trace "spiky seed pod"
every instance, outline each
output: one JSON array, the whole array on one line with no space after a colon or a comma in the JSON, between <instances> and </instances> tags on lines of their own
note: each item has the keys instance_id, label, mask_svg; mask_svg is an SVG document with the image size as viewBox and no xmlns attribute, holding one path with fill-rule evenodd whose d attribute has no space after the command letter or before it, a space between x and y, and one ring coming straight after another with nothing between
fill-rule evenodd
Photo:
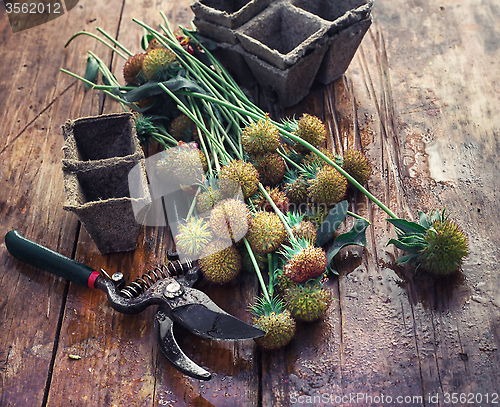
<instances>
[{"instance_id":1,"label":"spiky seed pod","mask_svg":"<svg viewBox=\"0 0 500 407\"><path fill-rule=\"evenodd\" d=\"M288 236L285 228L278 216L274 213L261 211L263 212L257 212L250 221L247 235L247 239L253 251L265 254L270 253L278 249Z\"/></svg>"},{"instance_id":2,"label":"spiky seed pod","mask_svg":"<svg viewBox=\"0 0 500 407\"><path fill-rule=\"evenodd\" d=\"M330 297L327 292L318 285L296 285L285 290L284 296L283 296L286 308L290 311L293 317L298 321L311 322L320 319L324 314L330 302Z\"/></svg>"},{"instance_id":3,"label":"spiky seed pod","mask_svg":"<svg viewBox=\"0 0 500 407\"><path fill-rule=\"evenodd\" d=\"M146 53L148 53L153 50L156 49L160 48L164 48L162 44L155 38L150 41L146 50Z\"/></svg>"},{"instance_id":4,"label":"spiky seed pod","mask_svg":"<svg viewBox=\"0 0 500 407\"><path fill-rule=\"evenodd\" d=\"M175 53L168 49L164 48L156 48L147 53L143 60L142 67L142 71L144 75L147 80L156 79L160 79L163 72L175 61L176 57Z\"/></svg>"},{"instance_id":5,"label":"spiky seed pod","mask_svg":"<svg viewBox=\"0 0 500 407\"><path fill-rule=\"evenodd\" d=\"M305 156L302 160L301 162L304 166L305 165L316 167L321 167L329 164L325 161L315 153L311 152ZM337 161L335 155L327 149L323 147L319 148L319 150L334 162L337 163Z\"/></svg>"},{"instance_id":6,"label":"spiky seed pod","mask_svg":"<svg viewBox=\"0 0 500 407\"><path fill-rule=\"evenodd\" d=\"M219 190L215 190L209 186L208 191L200 193L197 197L196 208L199 214L203 215L208 213L209 214L212 209L222 198L221 194Z\"/></svg>"},{"instance_id":7,"label":"spiky seed pod","mask_svg":"<svg viewBox=\"0 0 500 407\"><path fill-rule=\"evenodd\" d=\"M290 246L284 246L284 249L282 253L288 260L284 267L283 271L284 275L288 277L294 282L299 284L304 283L311 279L314 279L320 276L325 272L327 264L326 252L321 248L315 247L305 240L298 240L298 242L292 242Z\"/></svg>"},{"instance_id":8,"label":"spiky seed pod","mask_svg":"<svg viewBox=\"0 0 500 407\"><path fill-rule=\"evenodd\" d=\"M273 350L281 348L287 345L294 337L296 328L296 324L289 311L284 309L282 301L275 297L271 297L269 302L262 298L258 298L255 305L250 308L254 316L253 321L255 326L265 331L267 335L254 339L258 345L264 349L269 350Z\"/></svg>"},{"instance_id":9,"label":"spiky seed pod","mask_svg":"<svg viewBox=\"0 0 500 407\"><path fill-rule=\"evenodd\" d=\"M294 134L306 141L315 147L319 147L326 139L326 131L325 127L323 123L318 117L308 114L304 114L299 120L297 124L297 128ZM305 147L300 144L296 144L295 149L300 152L308 152L309 150Z\"/></svg>"},{"instance_id":10,"label":"spiky seed pod","mask_svg":"<svg viewBox=\"0 0 500 407\"><path fill-rule=\"evenodd\" d=\"M284 192L276 188L265 187L267 193L271 199L281 212L287 212L289 205L289 200ZM269 201L259 192L259 197L254 201L254 205L261 209L265 211L271 212L275 211Z\"/></svg>"},{"instance_id":11,"label":"spiky seed pod","mask_svg":"<svg viewBox=\"0 0 500 407\"><path fill-rule=\"evenodd\" d=\"M284 190L291 203L298 204L306 202L308 193L309 182L305 177L301 175L302 176L288 177L286 182L284 186Z\"/></svg>"},{"instance_id":12,"label":"spiky seed pod","mask_svg":"<svg viewBox=\"0 0 500 407\"><path fill-rule=\"evenodd\" d=\"M297 286L296 285L296 283L295 283L288 277L281 273L276 278L279 290L283 291L289 288Z\"/></svg>"},{"instance_id":13,"label":"spiky seed pod","mask_svg":"<svg viewBox=\"0 0 500 407\"><path fill-rule=\"evenodd\" d=\"M319 228L325 219L329 212L327 207L326 209L324 205L310 205L307 209L304 218L305 219L312 222L316 228Z\"/></svg>"},{"instance_id":14,"label":"spiky seed pod","mask_svg":"<svg viewBox=\"0 0 500 407\"><path fill-rule=\"evenodd\" d=\"M308 189L308 193L309 195L315 203L334 204L342 200L346 192L347 186L347 181L337 170L330 166L325 166L318 171L315 178L310 181L310 185Z\"/></svg>"},{"instance_id":15,"label":"spiky seed pod","mask_svg":"<svg viewBox=\"0 0 500 407\"><path fill-rule=\"evenodd\" d=\"M199 261L199 265L206 278L211 282L219 284L224 284L229 282L237 276L241 270L242 264L241 256L236 246L232 245L228 246L227 242L218 240L215 240L208 244L205 248Z\"/></svg>"},{"instance_id":16,"label":"spiky seed pod","mask_svg":"<svg viewBox=\"0 0 500 407\"><path fill-rule=\"evenodd\" d=\"M212 239L212 233L207 222L203 221L202 219L198 219L191 217L186 224L179 224L179 232L175 238L176 247L183 255L193 259L199 258L204 248L209 244Z\"/></svg>"},{"instance_id":17,"label":"spiky seed pod","mask_svg":"<svg viewBox=\"0 0 500 407\"><path fill-rule=\"evenodd\" d=\"M294 236L298 239L304 239L308 241L313 245L315 245L317 236L317 230L313 222L305 220L303 220L298 224L293 226L292 231Z\"/></svg>"},{"instance_id":18,"label":"spiky seed pod","mask_svg":"<svg viewBox=\"0 0 500 407\"><path fill-rule=\"evenodd\" d=\"M279 131L277 127L269 120L260 120L257 122L249 125L242 130L241 141L244 150L250 154L255 155L260 155L271 152L275 152L279 146L280 142Z\"/></svg>"},{"instance_id":19,"label":"spiky seed pod","mask_svg":"<svg viewBox=\"0 0 500 407\"><path fill-rule=\"evenodd\" d=\"M462 263L464 258L468 255L468 248L467 239L458 226L452 221L446 219L443 221L435 221L424 237L426 244L420 255L421 263L423 268L439 276L443 276L448 275L456 271Z\"/></svg>"},{"instance_id":20,"label":"spiky seed pod","mask_svg":"<svg viewBox=\"0 0 500 407\"><path fill-rule=\"evenodd\" d=\"M169 128L170 134L177 140L185 140L189 138L192 134L194 127L194 123L189 117L184 114L181 114L171 121Z\"/></svg>"},{"instance_id":21,"label":"spiky seed pod","mask_svg":"<svg viewBox=\"0 0 500 407\"><path fill-rule=\"evenodd\" d=\"M274 186L282 181L286 171L286 167L284 161L281 156L277 153L268 153L263 155L257 156L254 157L255 166L260 176L260 179L263 185L270 186Z\"/></svg>"},{"instance_id":22,"label":"spiky seed pod","mask_svg":"<svg viewBox=\"0 0 500 407\"><path fill-rule=\"evenodd\" d=\"M240 187L244 198L248 198L254 195L258 191L259 173L251 163L245 162L242 160L232 160L229 164L222 167L219 176L219 186L221 191L225 197L235 197L238 193Z\"/></svg>"},{"instance_id":23,"label":"spiky seed pod","mask_svg":"<svg viewBox=\"0 0 500 407\"><path fill-rule=\"evenodd\" d=\"M274 350L279 349L287 345L293 338L295 334L296 326L295 320L292 318L291 313L287 310L277 313L272 312L270 315L264 315L259 318L254 319L254 325L262 330L266 331L266 335L255 339L256 343L262 348L268 350Z\"/></svg>"},{"instance_id":24,"label":"spiky seed pod","mask_svg":"<svg viewBox=\"0 0 500 407\"><path fill-rule=\"evenodd\" d=\"M398 239L391 239L388 244L392 244L398 248L410 253L396 260L398 264L411 264L417 271L420 267L438 276L445 276L453 273L458 270L464 259L468 254L467 238L456 224L450 220L448 215L445 216L446 207L442 212L432 211L428 214L419 211L419 223L405 221L403 225L400 218L387 220L395 225Z\"/></svg>"},{"instance_id":25,"label":"spiky seed pod","mask_svg":"<svg viewBox=\"0 0 500 407\"><path fill-rule=\"evenodd\" d=\"M243 201L235 199L224 199L217 204L212 210L210 216L210 226L215 236L221 239L228 240L232 240L236 242L242 239L246 234L249 226L248 225L249 212L247 206Z\"/></svg>"},{"instance_id":26,"label":"spiky seed pod","mask_svg":"<svg viewBox=\"0 0 500 407\"><path fill-rule=\"evenodd\" d=\"M175 148L179 151L174 156L172 165L174 174L182 185L192 185L203 180L206 169L208 169L206 157L199 149L190 144L183 144Z\"/></svg>"},{"instance_id":27,"label":"spiky seed pod","mask_svg":"<svg viewBox=\"0 0 500 407\"><path fill-rule=\"evenodd\" d=\"M355 150L348 150L344 152L343 159L342 168L357 181L362 185L366 184L371 174L371 167L370 163L366 157L362 152Z\"/></svg>"},{"instance_id":28,"label":"spiky seed pod","mask_svg":"<svg viewBox=\"0 0 500 407\"><path fill-rule=\"evenodd\" d=\"M178 148L171 148L162 152L162 157L157 162L155 168L155 174L158 179L163 182L168 183L172 182L175 178L173 171L174 166L173 165L174 160L179 150Z\"/></svg>"},{"instance_id":29,"label":"spiky seed pod","mask_svg":"<svg viewBox=\"0 0 500 407\"><path fill-rule=\"evenodd\" d=\"M138 77L142 69L142 65L146 54L142 53L143 54L137 54L130 57L125 63L123 69L123 75L124 79L127 84L134 84L139 85Z\"/></svg>"}]
</instances>

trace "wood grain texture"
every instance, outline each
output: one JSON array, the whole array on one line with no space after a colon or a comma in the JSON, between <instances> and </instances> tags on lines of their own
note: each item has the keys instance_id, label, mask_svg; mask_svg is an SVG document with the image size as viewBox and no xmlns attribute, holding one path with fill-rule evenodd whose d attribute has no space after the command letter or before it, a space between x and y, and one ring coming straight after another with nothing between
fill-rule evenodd
<instances>
[{"instance_id":1,"label":"wood grain texture","mask_svg":"<svg viewBox=\"0 0 500 407\"><path fill-rule=\"evenodd\" d=\"M448 281L433 280L393 263L402 253L384 245L395 234L385 213L358 194L350 194L350 209L370 219L366 248L345 248L335 260L339 274L325 284L333 300L322 322L299 325L296 338L285 349L275 352L262 352L251 342L232 343L210 342L178 330L182 348L192 358L213 373L213 381L205 383L185 377L170 366L157 347L152 328L154 309L132 317L110 310L104 294L71 284L12 259L1 242L0 309L0 406L32 406L134 406L279 406L298 405L328 405L334 396L344 396L342 405L352 405L350 394L363 394L361 405L374 405L367 397L392 396L392 405L445 406L444 392L492 394L500 390L499 368L500 322L499 234L496 229L500 186L498 156L500 125L499 103L500 9L494 0L444 0L438 3L427 0L376 1L374 21L345 76L326 87L315 87L300 105L284 111L269 102L266 107L274 117L312 113L326 120L329 148L341 154L348 147L364 150L374 167L368 188L399 216L415 220L418 212L446 206L468 237L470 252L460 274ZM92 38L79 37L64 51L64 43L75 31L103 28L135 53L143 33L130 19L136 17L155 27L160 21L159 10L163 10L173 25L190 23L189 1L133 2L82 1L68 14L41 26L13 35L6 14L0 15L0 97L3 102L0 112L0 196L1 234L15 228L29 238L98 269L124 272L129 282L162 261L172 242L168 228L146 227L141 235L138 249L132 253L101 255L73 214L64 213L60 149L63 143L59 125L70 118L122 111L120 106L58 71L62 67L84 74L88 48L108 62L119 81L124 62ZM245 271L231 286L200 285L223 309L250 323L246 307L259 290L254 274ZM439 395L438 403L429 402L429 395ZM69 353L83 357L78 360L69 359Z\"/></svg>"},{"instance_id":2,"label":"wood grain texture","mask_svg":"<svg viewBox=\"0 0 500 407\"><path fill-rule=\"evenodd\" d=\"M68 55L54 50L62 50L65 42L75 27L62 18L25 32L12 34L5 14L0 19L2 43L2 58L0 63L3 74L0 83L3 100L0 122L2 167L0 179L2 183L1 205L2 217L1 232L3 237L9 229L17 229L25 236L68 256L72 255L78 222L62 210L64 195L59 153L63 143L59 127L68 118L87 114L92 106L92 95L84 93L74 80L68 80L59 73L59 67L63 66ZM7 252L2 238L1 264L2 304L1 308L2 328L0 342L2 362L0 405L42 405L50 380L52 354L57 344L59 315L65 298L66 282L14 260ZM69 58L81 58L79 50ZM93 46L87 42L85 46Z\"/></svg>"}]
</instances>

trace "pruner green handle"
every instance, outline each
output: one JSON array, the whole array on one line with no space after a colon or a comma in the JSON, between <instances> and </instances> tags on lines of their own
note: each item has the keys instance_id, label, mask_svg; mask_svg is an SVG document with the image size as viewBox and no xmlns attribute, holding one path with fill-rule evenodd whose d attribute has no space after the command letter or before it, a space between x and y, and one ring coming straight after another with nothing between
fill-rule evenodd
<instances>
[{"instance_id":1,"label":"pruner green handle","mask_svg":"<svg viewBox=\"0 0 500 407\"><path fill-rule=\"evenodd\" d=\"M25 238L16 230L11 230L6 234L5 239L6 247L11 254L18 259L31 265L81 285L95 288L94 283L100 273L85 265L29 240Z\"/></svg>"}]
</instances>

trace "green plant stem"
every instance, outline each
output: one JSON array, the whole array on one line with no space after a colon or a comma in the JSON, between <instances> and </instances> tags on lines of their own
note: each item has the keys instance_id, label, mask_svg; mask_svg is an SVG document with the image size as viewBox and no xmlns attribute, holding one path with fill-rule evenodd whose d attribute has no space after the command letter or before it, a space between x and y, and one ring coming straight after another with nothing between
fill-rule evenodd
<instances>
[{"instance_id":1,"label":"green plant stem","mask_svg":"<svg viewBox=\"0 0 500 407\"><path fill-rule=\"evenodd\" d=\"M371 224L367 219L357 214L350 211L345 212L352 217L354 217L354 218L366 221L369 224Z\"/></svg>"},{"instance_id":2,"label":"green plant stem","mask_svg":"<svg viewBox=\"0 0 500 407\"><path fill-rule=\"evenodd\" d=\"M383 210L392 218L397 218L397 216L385 205L366 189L341 167L329 158L318 149L299 137L281 128L280 132L287 137L312 151L326 162L331 165L347 179L353 185ZM194 92L190 92L190 96L208 100L225 106L247 115L257 120L263 119L263 117L251 112L242 109L223 100L219 100L210 96L201 94ZM278 125L279 124L271 120L274 124ZM181 94L184 92L178 92Z\"/></svg>"},{"instance_id":3,"label":"green plant stem","mask_svg":"<svg viewBox=\"0 0 500 407\"><path fill-rule=\"evenodd\" d=\"M267 288L263 279L262 274L254 255L249 243L248 242L246 238L243 238L243 240L251 260L255 270L265 298L270 304L270 297Z\"/></svg>"},{"instance_id":4,"label":"green plant stem","mask_svg":"<svg viewBox=\"0 0 500 407\"><path fill-rule=\"evenodd\" d=\"M288 223L280 209L278 208L267 192L264 187L260 182L258 186L259 190L263 195L269 203L282 222L286 230L290 240L295 241L296 239Z\"/></svg>"},{"instance_id":5,"label":"green plant stem","mask_svg":"<svg viewBox=\"0 0 500 407\"><path fill-rule=\"evenodd\" d=\"M200 120L189 110L175 94L161 83L158 84L177 104L177 108L192 120L199 127L204 131L208 138L211 138L212 141L216 146L219 152L223 157L230 158L228 154L223 147L218 141L214 139L212 134Z\"/></svg>"},{"instance_id":6,"label":"green plant stem","mask_svg":"<svg viewBox=\"0 0 500 407\"><path fill-rule=\"evenodd\" d=\"M115 45L125 52L129 57L133 56L134 54L116 40L110 35L100 28L96 26L96 30L103 35ZM114 49L115 51L116 53L116 49Z\"/></svg>"},{"instance_id":7,"label":"green plant stem","mask_svg":"<svg viewBox=\"0 0 500 407\"><path fill-rule=\"evenodd\" d=\"M277 151L280 156L288 163L298 170L303 173L307 172L299 165L292 160L282 151L283 147L281 145Z\"/></svg>"},{"instance_id":8,"label":"green plant stem","mask_svg":"<svg viewBox=\"0 0 500 407\"><path fill-rule=\"evenodd\" d=\"M124 59L127 60L128 58L113 46L98 36L94 34L85 31L81 31L76 33L67 41L67 42L64 47L66 48L72 41L72 40L80 35L87 35L101 42Z\"/></svg>"},{"instance_id":9,"label":"green plant stem","mask_svg":"<svg viewBox=\"0 0 500 407\"><path fill-rule=\"evenodd\" d=\"M91 86L92 89L97 89L121 103L123 108L124 105L133 110L137 112L137 107L130 102L126 101L115 94L106 89L109 88L116 89L116 86L103 86L97 85L90 81L62 68L61 67L60 71L69 75ZM125 112L127 110L124 108Z\"/></svg>"}]
</instances>

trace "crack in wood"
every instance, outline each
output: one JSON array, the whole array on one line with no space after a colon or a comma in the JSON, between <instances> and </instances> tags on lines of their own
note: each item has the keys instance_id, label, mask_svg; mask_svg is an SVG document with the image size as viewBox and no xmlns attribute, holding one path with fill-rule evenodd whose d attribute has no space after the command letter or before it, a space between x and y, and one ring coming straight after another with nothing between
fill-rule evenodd
<instances>
[{"instance_id":1,"label":"crack in wood","mask_svg":"<svg viewBox=\"0 0 500 407\"><path fill-rule=\"evenodd\" d=\"M37 119L41 117L41 115L47 111L52 105L72 87L78 82L76 81L72 83L67 87L58 95L44 108L24 127L21 131L0 150L0 155L4 153L6 149L16 141Z\"/></svg>"}]
</instances>

